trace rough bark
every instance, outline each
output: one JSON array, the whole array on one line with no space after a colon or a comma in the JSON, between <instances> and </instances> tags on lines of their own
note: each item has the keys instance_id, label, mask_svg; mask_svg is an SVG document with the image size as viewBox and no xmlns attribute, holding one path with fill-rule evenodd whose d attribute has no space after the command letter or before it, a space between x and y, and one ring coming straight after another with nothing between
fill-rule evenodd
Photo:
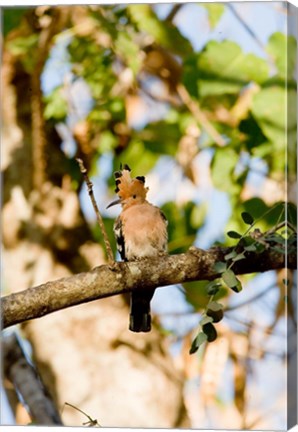
<instances>
[{"instance_id":1,"label":"rough bark","mask_svg":"<svg viewBox=\"0 0 298 432\"><path fill-rule=\"evenodd\" d=\"M88 272L46 283L2 298L2 315L4 328L30 319L34 319L65 308L94 300L125 293L135 289L146 289L198 280L211 280L218 276L213 269L216 262L224 260L224 256L230 252L232 248L213 248L208 251L191 248L189 252L184 254L168 256L161 256L156 259L148 259L137 262L123 263L116 263L111 266L103 265ZM238 274L261 272L283 268L285 264L285 256L273 250L268 250L260 254L250 254L246 259L234 264L233 270ZM287 267L293 269L296 265L296 256L293 254L288 257Z\"/></svg>"}]
</instances>

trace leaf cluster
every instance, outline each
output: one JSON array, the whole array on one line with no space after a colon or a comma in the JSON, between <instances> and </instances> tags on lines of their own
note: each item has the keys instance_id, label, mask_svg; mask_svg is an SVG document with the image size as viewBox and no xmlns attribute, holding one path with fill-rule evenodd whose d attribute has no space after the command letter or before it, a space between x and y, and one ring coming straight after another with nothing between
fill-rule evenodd
<instances>
[{"instance_id":1,"label":"leaf cluster","mask_svg":"<svg viewBox=\"0 0 298 432\"><path fill-rule=\"evenodd\" d=\"M214 323L220 322L224 315L223 306L219 303L213 300L223 286L237 293L241 292L243 288L240 280L236 275L233 269L235 263L248 257L250 253L257 254L261 254L266 248L282 254L288 254L295 253L297 246L297 233L294 227L284 223L267 232L263 233L258 229L252 230L257 221L254 218L249 212L242 212L241 216L245 224L250 226L243 235L233 230L226 233L230 238L239 240L229 253L224 256L224 261L217 262L214 266L215 272L220 276L205 285L205 291L209 297L209 301L200 321L200 330L193 341L189 353L194 354L204 342L213 342L217 337L217 332Z\"/></svg>"}]
</instances>

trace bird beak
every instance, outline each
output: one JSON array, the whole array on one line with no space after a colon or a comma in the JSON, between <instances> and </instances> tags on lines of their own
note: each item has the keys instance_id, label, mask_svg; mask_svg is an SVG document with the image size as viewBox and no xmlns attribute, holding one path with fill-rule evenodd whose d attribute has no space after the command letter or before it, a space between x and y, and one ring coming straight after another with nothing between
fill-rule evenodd
<instances>
[{"instance_id":1,"label":"bird beak","mask_svg":"<svg viewBox=\"0 0 298 432\"><path fill-rule=\"evenodd\" d=\"M107 209L115 205L120 204L121 204L122 200L120 199L118 199L114 201L109 204L106 208Z\"/></svg>"}]
</instances>

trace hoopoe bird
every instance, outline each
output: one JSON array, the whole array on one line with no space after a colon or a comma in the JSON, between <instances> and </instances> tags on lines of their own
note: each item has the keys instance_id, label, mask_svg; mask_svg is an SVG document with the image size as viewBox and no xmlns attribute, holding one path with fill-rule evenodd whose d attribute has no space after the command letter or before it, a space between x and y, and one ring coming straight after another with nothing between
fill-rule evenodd
<instances>
[{"instance_id":1,"label":"hoopoe bird","mask_svg":"<svg viewBox=\"0 0 298 432\"><path fill-rule=\"evenodd\" d=\"M123 261L127 261L138 260L145 257L153 257L167 252L167 219L161 210L147 201L146 196L149 188L145 187L145 176L131 177L129 165L124 165L124 167L114 173L116 187L115 191L120 198L109 204L107 208L120 203L123 209L114 224L114 232L117 243L117 248ZM150 302L154 294L155 289L146 290L136 289L130 294L130 314L129 329L134 332L149 332L151 328Z\"/></svg>"}]
</instances>

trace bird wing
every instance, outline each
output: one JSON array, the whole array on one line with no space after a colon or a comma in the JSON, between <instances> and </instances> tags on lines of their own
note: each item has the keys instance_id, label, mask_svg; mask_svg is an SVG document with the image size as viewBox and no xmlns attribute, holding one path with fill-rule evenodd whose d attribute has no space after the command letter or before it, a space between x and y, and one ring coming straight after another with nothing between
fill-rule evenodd
<instances>
[{"instance_id":1,"label":"bird wing","mask_svg":"<svg viewBox=\"0 0 298 432\"><path fill-rule=\"evenodd\" d=\"M122 226L122 222L120 216L116 219L116 220L114 224L114 231L116 239L117 245L117 249L123 261L126 261L125 252L125 246L123 233Z\"/></svg>"}]
</instances>

